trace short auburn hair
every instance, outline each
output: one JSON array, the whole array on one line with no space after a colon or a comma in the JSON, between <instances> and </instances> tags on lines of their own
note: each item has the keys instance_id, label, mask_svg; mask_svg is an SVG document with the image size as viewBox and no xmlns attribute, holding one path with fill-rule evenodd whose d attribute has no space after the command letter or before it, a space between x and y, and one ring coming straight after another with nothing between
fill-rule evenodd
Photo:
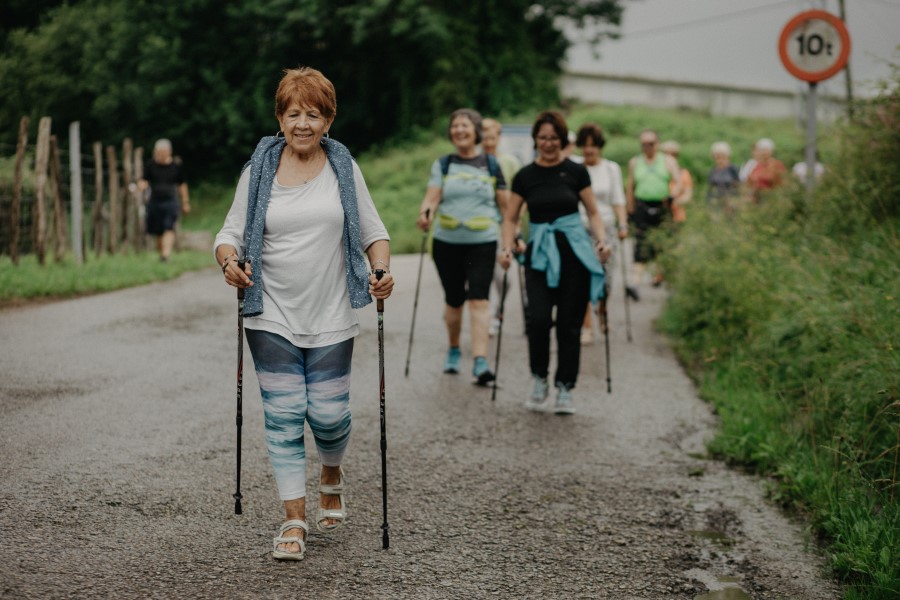
<instances>
[{"instance_id":1,"label":"short auburn hair","mask_svg":"<svg viewBox=\"0 0 900 600\"><path fill-rule=\"evenodd\" d=\"M536 145L538 132L543 124L550 124L553 128L560 141L561 148L566 148L570 142L568 136L568 127L562 114L558 111L548 110L540 113L533 124L532 131L532 138Z\"/></svg>"},{"instance_id":2,"label":"short auburn hair","mask_svg":"<svg viewBox=\"0 0 900 600\"><path fill-rule=\"evenodd\" d=\"M599 148L603 148L606 141L601 126L595 123L584 123L578 131L576 139L576 146L582 148L587 145L589 141L591 142Z\"/></svg>"},{"instance_id":3,"label":"short auburn hair","mask_svg":"<svg viewBox=\"0 0 900 600\"><path fill-rule=\"evenodd\" d=\"M278 118L282 117L294 101L300 106L306 106L318 109L326 119L333 119L336 114L336 94L333 84L319 71L310 67L301 67L294 69L285 69L275 95L275 113Z\"/></svg>"}]
</instances>

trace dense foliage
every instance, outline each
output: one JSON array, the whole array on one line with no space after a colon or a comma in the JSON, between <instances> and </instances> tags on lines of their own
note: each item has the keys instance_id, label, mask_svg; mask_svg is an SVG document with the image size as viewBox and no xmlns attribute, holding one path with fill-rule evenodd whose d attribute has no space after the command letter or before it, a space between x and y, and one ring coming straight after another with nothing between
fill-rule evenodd
<instances>
[{"instance_id":1,"label":"dense foliage","mask_svg":"<svg viewBox=\"0 0 900 600\"><path fill-rule=\"evenodd\" d=\"M0 28L1 141L13 143L20 115L53 117L61 134L70 121L81 120L84 140L118 144L126 135L145 146L161 135L171 138L195 175L232 171L241 164L259 135L276 131L272 97L283 68L306 64L320 69L336 84L339 110L333 133L357 152L376 142L401 136L417 126L428 126L456 107L468 105L494 115L552 104L558 96L556 80L568 42L560 29L568 23L604 31L620 21L622 0L551 0L538 5L526 0L486 0L470 3L441 0L247 0L242 2L123 0L42 1L27 3L15 0Z\"/></svg>"},{"instance_id":2,"label":"dense foliage","mask_svg":"<svg viewBox=\"0 0 900 600\"><path fill-rule=\"evenodd\" d=\"M722 430L711 446L716 452L775 477L774 497L810 512L814 526L828 543L828 553L838 577L851 584L849 598L900 598L900 356L900 310L897 293L900 288L900 237L900 171L900 90L896 87L858 111L858 119L835 133L828 175L810 197L799 186L768 198L761 206L748 206L732 219L717 215L692 219L673 239L664 264L674 290L663 320L664 327L680 341L681 355L696 369L704 396L714 404L722 418Z\"/></svg>"}]
</instances>

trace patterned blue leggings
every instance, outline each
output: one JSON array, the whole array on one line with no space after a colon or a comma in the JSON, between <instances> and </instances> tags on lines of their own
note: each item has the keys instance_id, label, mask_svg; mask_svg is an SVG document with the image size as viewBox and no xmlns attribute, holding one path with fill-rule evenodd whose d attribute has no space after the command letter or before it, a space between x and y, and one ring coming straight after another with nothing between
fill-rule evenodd
<instances>
[{"instance_id":1,"label":"patterned blue leggings","mask_svg":"<svg viewBox=\"0 0 900 600\"><path fill-rule=\"evenodd\" d=\"M349 441L351 430L351 418L349 404L350 375L353 344L353 338L330 346L315 348L298 348L279 335L263 331L247 329L246 336L254 361L264 409L267 446L281 500L290 500L304 497L306 493L306 454L304 440L304 422L308 421L315 440L321 463L326 466L340 466Z\"/></svg>"}]
</instances>

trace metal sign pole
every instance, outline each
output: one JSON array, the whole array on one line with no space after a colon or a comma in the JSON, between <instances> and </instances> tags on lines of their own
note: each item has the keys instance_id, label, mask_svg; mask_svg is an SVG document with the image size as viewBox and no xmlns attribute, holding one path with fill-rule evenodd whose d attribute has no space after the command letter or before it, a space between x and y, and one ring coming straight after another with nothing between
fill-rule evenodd
<instances>
[{"instance_id":1,"label":"metal sign pole","mask_svg":"<svg viewBox=\"0 0 900 600\"><path fill-rule=\"evenodd\" d=\"M810 82L807 101L807 123L805 155L807 171L806 174L806 185L807 195L811 192L815 184L816 147L817 125L816 105L817 87L817 82Z\"/></svg>"}]
</instances>

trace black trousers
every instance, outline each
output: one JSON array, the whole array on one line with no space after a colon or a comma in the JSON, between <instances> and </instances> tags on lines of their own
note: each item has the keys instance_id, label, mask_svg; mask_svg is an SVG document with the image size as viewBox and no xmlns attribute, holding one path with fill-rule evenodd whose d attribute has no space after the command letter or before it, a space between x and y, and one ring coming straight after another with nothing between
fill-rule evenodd
<instances>
[{"instance_id":1,"label":"black trousers","mask_svg":"<svg viewBox=\"0 0 900 600\"><path fill-rule=\"evenodd\" d=\"M580 333L590 294L590 273L575 255L563 234L557 232L556 237L561 257L561 274L558 288L552 289L548 286L545 272L530 268L530 260L526 262L525 278L528 301L528 337L530 366L532 374L542 377L548 377L550 354L550 331L553 325L553 308L556 307L557 368L553 383L563 384L570 388L575 386L580 365ZM530 257L532 248L530 246L526 256Z\"/></svg>"}]
</instances>

